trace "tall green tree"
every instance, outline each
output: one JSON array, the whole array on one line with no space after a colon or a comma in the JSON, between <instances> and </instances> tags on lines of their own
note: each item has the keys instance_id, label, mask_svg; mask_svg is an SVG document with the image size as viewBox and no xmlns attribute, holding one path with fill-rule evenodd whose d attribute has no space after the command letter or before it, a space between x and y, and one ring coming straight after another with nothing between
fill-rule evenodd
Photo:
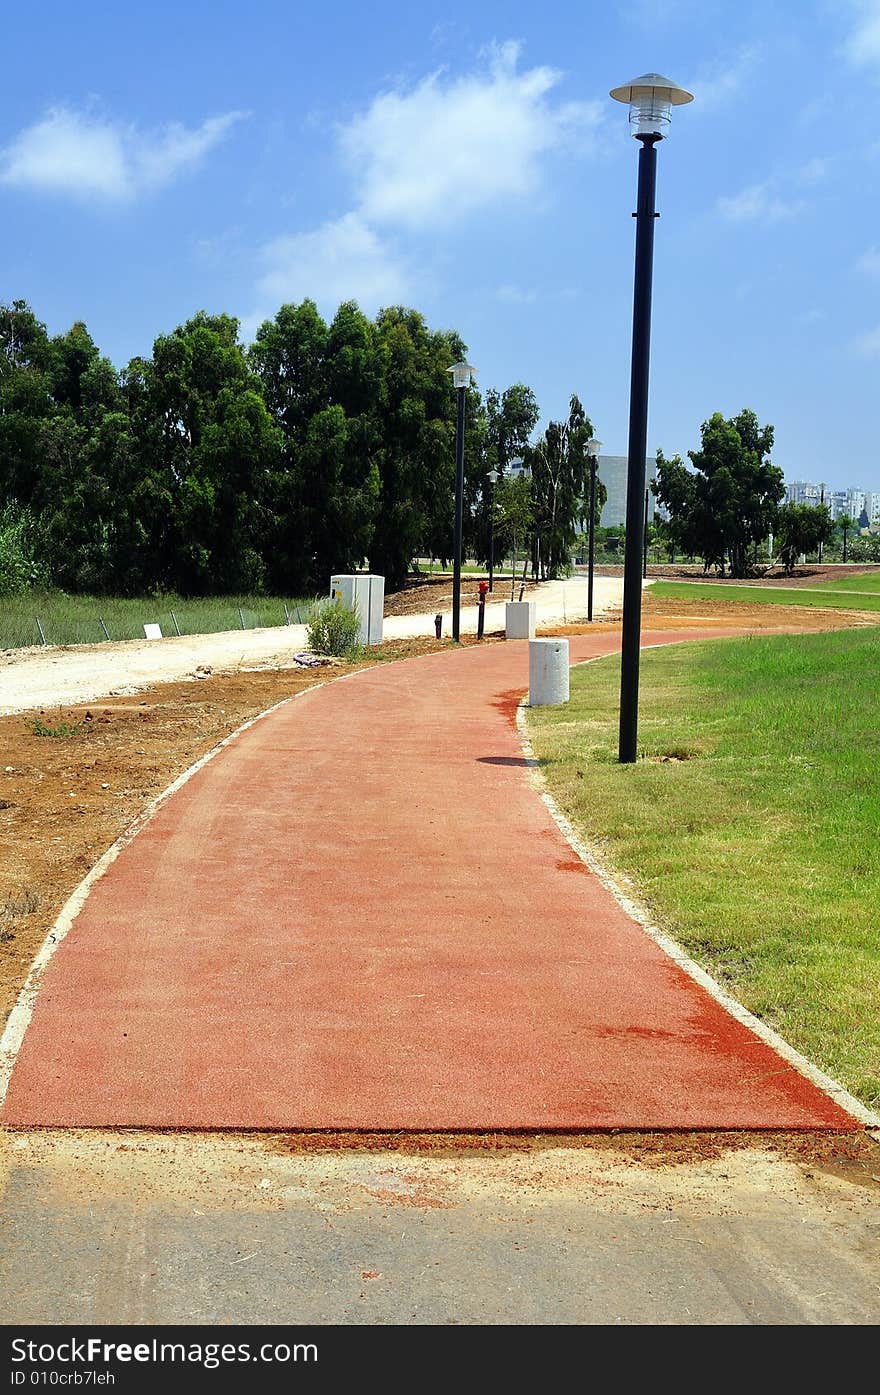
<instances>
[{"instance_id":1,"label":"tall green tree","mask_svg":"<svg viewBox=\"0 0 880 1395\"><path fill-rule=\"evenodd\" d=\"M568 418L562 422L550 422L543 436L525 455L531 470L533 507L535 516L534 549L534 572L550 579L562 575L568 570L588 487L589 467L587 443L593 434L592 426L576 393L570 400Z\"/></svg>"},{"instance_id":2,"label":"tall green tree","mask_svg":"<svg viewBox=\"0 0 880 1395\"><path fill-rule=\"evenodd\" d=\"M523 383L516 383L501 391L491 387L486 393L484 401L468 401L468 432L465 457L466 482L465 495L467 508L465 537L466 549L488 565L490 541L489 515L493 491L487 475L493 469L503 478L513 460L523 458L528 450L530 438L538 420L539 410L533 390Z\"/></svg>"},{"instance_id":3,"label":"tall green tree","mask_svg":"<svg viewBox=\"0 0 880 1395\"><path fill-rule=\"evenodd\" d=\"M282 307L274 319L261 326L249 356L260 377L269 408L282 434L282 456L272 478L271 576L280 589L324 590L332 572L360 568L371 546L379 488L379 464L384 393L383 362L374 326L352 301L343 304L328 327L312 301Z\"/></svg>"},{"instance_id":4,"label":"tall green tree","mask_svg":"<svg viewBox=\"0 0 880 1395\"><path fill-rule=\"evenodd\" d=\"M24 300L0 306L0 495L6 500L12 499L23 505L39 509L43 483L43 466L41 440L43 428L55 413L53 363L53 355L47 330Z\"/></svg>"},{"instance_id":5,"label":"tall green tree","mask_svg":"<svg viewBox=\"0 0 880 1395\"><path fill-rule=\"evenodd\" d=\"M818 551L821 546L829 542L835 530L828 506L787 503L778 512L776 531L779 553L784 569L790 573L793 569L799 555Z\"/></svg>"},{"instance_id":6,"label":"tall green tree","mask_svg":"<svg viewBox=\"0 0 880 1395\"><path fill-rule=\"evenodd\" d=\"M746 576L756 550L774 528L780 501L784 496L783 472L768 460L775 434L772 425L761 426L754 411L747 408L729 420L717 412L701 426L701 449L688 452L694 471L688 471L677 456L668 461L658 451L656 496L668 511L671 534L685 552L703 557L706 566L717 566L722 574L728 561L732 577Z\"/></svg>"},{"instance_id":7,"label":"tall green tree","mask_svg":"<svg viewBox=\"0 0 880 1395\"><path fill-rule=\"evenodd\" d=\"M456 333L430 331L420 313L398 306L381 311L376 322L378 343L383 361L385 389L381 444L379 450L380 492L370 553L371 570L385 575L387 589L397 589L405 579L412 559L423 550L434 556L441 538L451 537L454 482L455 391L447 368L465 357L466 347Z\"/></svg>"},{"instance_id":8,"label":"tall green tree","mask_svg":"<svg viewBox=\"0 0 880 1395\"><path fill-rule=\"evenodd\" d=\"M230 316L201 313L155 343L152 361L145 369L138 435L143 473L151 478L150 493L166 499L171 505L160 535L153 540L158 548L155 584L169 585L188 594L207 594L213 591L259 591L265 585L265 539L268 527L267 502L269 483L281 449L281 432L270 416L258 381L237 338L238 322Z\"/></svg>"},{"instance_id":9,"label":"tall green tree","mask_svg":"<svg viewBox=\"0 0 880 1395\"><path fill-rule=\"evenodd\" d=\"M249 352L249 359L262 384L265 401L274 419L289 440L301 437L315 414L329 404L326 370L327 326L313 301L306 299L300 304L282 305L273 319L265 321L259 328Z\"/></svg>"},{"instance_id":10,"label":"tall green tree","mask_svg":"<svg viewBox=\"0 0 880 1395\"><path fill-rule=\"evenodd\" d=\"M849 537L854 531L856 527L856 522L849 513L845 513L838 516L835 521L835 529L840 532L842 539L842 559L845 563L848 559L848 541Z\"/></svg>"},{"instance_id":11,"label":"tall green tree","mask_svg":"<svg viewBox=\"0 0 880 1395\"><path fill-rule=\"evenodd\" d=\"M512 560L511 599L514 600L518 556L527 554L535 523L531 479L527 472L503 475L496 488L494 499L496 541L502 555L510 552Z\"/></svg>"},{"instance_id":12,"label":"tall green tree","mask_svg":"<svg viewBox=\"0 0 880 1395\"><path fill-rule=\"evenodd\" d=\"M533 390L519 381L501 392L494 388L488 390L486 396L487 437L486 442L486 468L495 468L502 474L506 473L512 460L524 457L540 413Z\"/></svg>"}]
</instances>

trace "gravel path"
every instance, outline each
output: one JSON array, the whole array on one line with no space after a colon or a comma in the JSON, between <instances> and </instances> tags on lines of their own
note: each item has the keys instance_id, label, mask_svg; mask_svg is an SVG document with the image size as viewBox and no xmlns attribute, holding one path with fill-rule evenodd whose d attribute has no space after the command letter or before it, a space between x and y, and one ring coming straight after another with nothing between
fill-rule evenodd
<instances>
[{"instance_id":1,"label":"gravel path","mask_svg":"<svg viewBox=\"0 0 880 1395\"><path fill-rule=\"evenodd\" d=\"M0 657L0 715L38 708L91 701L98 698L133 693L157 683L176 681L193 675L200 666L218 670L238 670L249 667L290 667L295 653L306 648L306 626L296 625L192 636L72 646L51 646L4 651ZM563 581L543 583L535 593L540 624L584 619L586 611L586 577L576 576ZM434 614L387 617L383 631L387 640L434 635ZM593 610L597 616L618 609L622 599L622 579L596 578ZM504 602L486 607L486 632L504 628ZM476 633L477 607L462 608L462 633ZM444 613L443 634L451 632L451 612Z\"/></svg>"}]
</instances>

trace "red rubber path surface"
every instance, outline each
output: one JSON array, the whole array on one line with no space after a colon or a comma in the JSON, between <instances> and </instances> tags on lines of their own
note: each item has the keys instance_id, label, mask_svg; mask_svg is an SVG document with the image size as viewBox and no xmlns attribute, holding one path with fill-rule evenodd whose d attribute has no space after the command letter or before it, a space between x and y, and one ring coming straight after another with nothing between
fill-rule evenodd
<instances>
[{"instance_id":1,"label":"red rubber path surface","mask_svg":"<svg viewBox=\"0 0 880 1395\"><path fill-rule=\"evenodd\" d=\"M13 1075L2 1118L12 1125L413 1130L743 1128L854 1128L852 1118L732 1017L666 957L574 856L530 782L511 717L514 693L527 687L527 646L524 642L470 648L373 668L305 694L249 728L165 803L98 882L47 970ZM572 661L615 649L617 637L606 634L571 638ZM703 635L651 634L651 643Z\"/></svg>"}]
</instances>

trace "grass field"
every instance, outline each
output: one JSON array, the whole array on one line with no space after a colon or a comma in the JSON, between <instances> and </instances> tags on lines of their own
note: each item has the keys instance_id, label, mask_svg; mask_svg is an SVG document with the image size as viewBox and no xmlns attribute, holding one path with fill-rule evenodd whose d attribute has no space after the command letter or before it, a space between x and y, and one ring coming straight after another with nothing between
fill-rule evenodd
<instances>
[{"instance_id":1,"label":"grass field","mask_svg":"<svg viewBox=\"0 0 880 1395\"><path fill-rule=\"evenodd\" d=\"M845 576L824 581L818 584L818 589L825 591L843 591L880 593L880 568L876 572Z\"/></svg>"},{"instance_id":2,"label":"grass field","mask_svg":"<svg viewBox=\"0 0 880 1395\"><path fill-rule=\"evenodd\" d=\"M144 623L158 623L164 635L210 633L241 628L285 625L285 605L292 621L306 620L312 601L264 597L223 597L184 599L176 595L138 598L71 596L61 592L32 593L5 598L0 606L0 648L7 649L42 643L38 622L48 644L98 643L109 640L144 639Z\"/></svg>"},{"instance_id":3,"label":"grass field","mask_svg":"<svg viewBox=\"0 0 880 1395\"><path fill-rule=\"evenodd\" d=\"M853 594L847 590L848 580L842 580L811 588L799 588L784 589L778 586L740 585L727 583L679 582L656 581L650 588L651 594L661 597L696 600L722 601L755 604L793 605L814 608L849 608L867 611L880 611L880 583L871 588L872 594ZM873 582L874 578L868 576L867 581Z\"/></svg>"},{"instance_id":4,"label":"grass field","mask_svg":"<svg viewBox=\"0 0 880 1395\"><path fill-rule=\"evenodd\" d=\"M748 1007L872 1107L880 1105L880 690L880 631L872 628L792 637L765 636L681 645L642 654L639 762L623 766L616 762L619 660L611 657L574 670L570 705L529 712L529 730L551 789L571 819L613 867L631 876L656 919Z\"/></svg>"}]
</instances>

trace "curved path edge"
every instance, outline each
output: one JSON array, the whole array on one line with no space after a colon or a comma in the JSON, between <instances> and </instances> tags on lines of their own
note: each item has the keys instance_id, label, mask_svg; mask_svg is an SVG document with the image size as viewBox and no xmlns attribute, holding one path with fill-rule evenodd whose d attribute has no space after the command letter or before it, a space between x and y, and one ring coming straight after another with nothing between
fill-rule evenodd
<instances>
[{"instance_id":1,"label":"curved path edge","mask_svg":"<svg viewBox=\"0 0 880 1395\"><path fill-rule=\"evenodd\" d=\"M563 836L580 859L607 889L627 915L641 927L679 968L702 987L734 1018L749 1029L782 1058L871 1131L880 1131L880 1115L871 1110L841 1084L800 1053L782 1036L730 994L673 938L657 927L645 910L624 888L597 853L581 835L550 792L529 738L526 715L530 707L525 695L517 708L517 725L524 754L534 772L535 782L541 797ZM581 667L599 660L588 659L572 666Z\"/></svg>"}]
</instances>

